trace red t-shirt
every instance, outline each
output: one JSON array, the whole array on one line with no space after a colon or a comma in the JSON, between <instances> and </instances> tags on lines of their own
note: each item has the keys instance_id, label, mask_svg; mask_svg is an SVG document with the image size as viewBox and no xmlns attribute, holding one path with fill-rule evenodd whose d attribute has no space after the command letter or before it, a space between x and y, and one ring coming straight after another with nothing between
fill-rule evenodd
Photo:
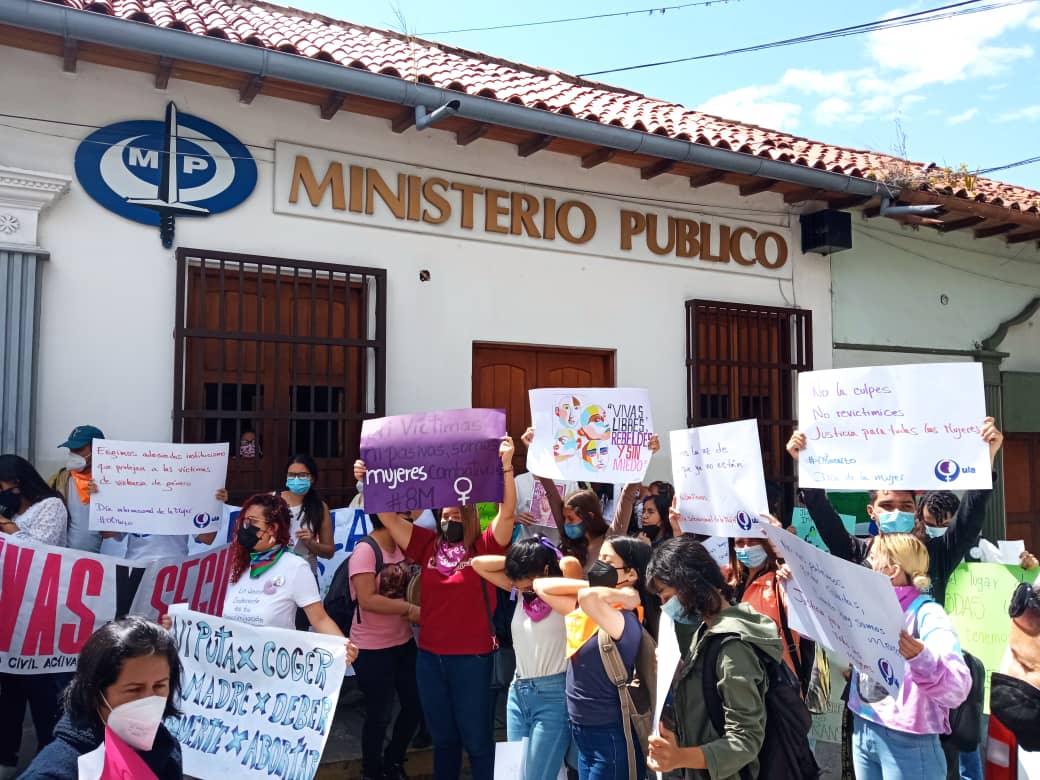
<instances>
[{"instance_id":1,"label":"red t-shirt","mask_svg":"<svg viewBox=\"0 0 1040 780\"><path fill-rule=\"evenodd\" d=\"M421 567L421 601L419 635L419 648L440 655L474 655L490 653L494 649L493 638L494 628L489 622L488 604L493 612L497 601L494 587L481 578L471 566L471 559L477 555L503 555L506 551L496 541L490 526L476 541L475 550L469 554L452 574L446 577L439 573L434 564L434 554L437 535L432 531L413 525L410 544L405 552L406 556ZM486 591L487 602L481 594L481 587Z\"/></svg>"}]
</instances>

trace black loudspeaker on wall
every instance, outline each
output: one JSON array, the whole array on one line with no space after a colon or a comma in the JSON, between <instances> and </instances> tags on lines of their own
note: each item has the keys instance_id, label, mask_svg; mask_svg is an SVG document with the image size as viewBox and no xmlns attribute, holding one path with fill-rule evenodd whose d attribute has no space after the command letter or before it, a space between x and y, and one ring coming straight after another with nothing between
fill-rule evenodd
<instances>
[{"instance_id":1,"label":"black loudspeaker on wall","mask_svg":"<svg viewBox=\"0 0 1040 780\"><path fill-rule=\"evenodd\" d=\"M852 248L851 214L840 210L828 209L800 216L803 253L811 252L827 255Z\"/></svg>"}]
</instances>

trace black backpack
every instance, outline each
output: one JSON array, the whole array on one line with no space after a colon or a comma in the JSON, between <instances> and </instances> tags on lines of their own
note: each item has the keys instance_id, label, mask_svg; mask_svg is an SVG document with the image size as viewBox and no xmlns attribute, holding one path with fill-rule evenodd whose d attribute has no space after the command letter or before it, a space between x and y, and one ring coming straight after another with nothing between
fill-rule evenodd
<instances>
[{"instance_id":1,"label":"black backpack","mask_svg":"<svg viewBox=\"0 0 1040 780\"><path fill-rule=\"evenodd\" d=\"M944 741L952 743L960 752L971 752L977 749L982 740L983 724L983 707L985 692L986 671L982 661L962 649L962 655L971 675L972 683L968 697L958 706L950 710L949 717L951 732L943 737ZM919 617L920 609L929 601L921 601L915 610L912 634L915 638L920 638Z\"/></svg>"},{"instance_id":2,"label":"black backpack","mask_svg":"<svg viewBox=\"0 0 1040 780\"><path fill-rule=\"evenodd\" d=\"M361 613L357 606L357 600L350 597L349 578L350 580L349 568L350 558L341 563L334 574L327 594L323 602L326 613L337 625L345 636L349 636L350 629L354 622L355 615L359 624L361 620ZM383 566L383 560L382 551L378 543L370 536L366 536L358 542L368 544L373 550L375 557L375 574L377 578Z\"/></svg>"},{"instance_id":3,"label":"black backpack","mask_svg":"<svg viewBox=\"0 0 1040 780\"><path fill-rule=\"evenodd\" d=\"M766 722L764 740L758 756L759 766L758 780L818 780L821 772L809 744L808 736L812 723L811 716L802 698L799 680L784 662L777 662L749 643L764 669L768 685L765 695ZM710 635L705 641L702 684L708 717L717 733L724 734L725 728L722 701L718 691L717 662L722 645L729 641L741 641L737 634ZM750 766L745 766L739 773L742 780L751 780Z\"/></svg>"}]
</instances>

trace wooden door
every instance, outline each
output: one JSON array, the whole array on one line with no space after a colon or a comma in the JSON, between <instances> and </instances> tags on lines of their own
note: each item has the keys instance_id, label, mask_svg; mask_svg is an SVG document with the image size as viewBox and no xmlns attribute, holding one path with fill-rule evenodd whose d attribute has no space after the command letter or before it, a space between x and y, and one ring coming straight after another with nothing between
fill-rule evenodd
<instances>
[{"instance_id":1,"label":"wooden door","mask_svg":"<svg viewBox=\"0 0 1040 780\"><path fill-rule=\"evenodd\" d=\"M1040 546L1040 433L1013 434L1007 433L1003 449L1005 500L1007 523L1006 538L1024 540L1026 549L1035 553Z\"/></svg>"},{"instance_id":2,"label":"wooden door","mask_svg":"<svg viewBox=\"0 0 1040 780\"><path fill-rule=\"evenodd\" d=\"M473 344L473 376L472 405L478 408L501 408L506 410L507 431L517 443L531 422L528 394L529 390L544 387L614 387L614 351L496 344ZM519 474L526 470L526 452L519 445L514 458L514 467Z\"/></svg>"}]
</instances>

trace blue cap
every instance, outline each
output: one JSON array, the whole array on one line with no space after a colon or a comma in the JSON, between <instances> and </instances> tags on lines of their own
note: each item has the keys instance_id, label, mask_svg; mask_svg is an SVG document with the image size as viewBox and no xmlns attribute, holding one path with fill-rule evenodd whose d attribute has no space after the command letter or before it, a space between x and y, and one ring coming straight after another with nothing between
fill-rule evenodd
<instances>
[{"instance_id":1,"label":"blue cap","mask_svg":"<svg viewBox=\"0 0 1040 780\"><path fill-rule=\"evenodd\" d=\"M73 429L66 441L58 445L59 448L68 448L72 450L78 449L90 444L93 439L105 439L104 433L98 428L90 425L82 425Z\"/></svg>"}]
</instances>

